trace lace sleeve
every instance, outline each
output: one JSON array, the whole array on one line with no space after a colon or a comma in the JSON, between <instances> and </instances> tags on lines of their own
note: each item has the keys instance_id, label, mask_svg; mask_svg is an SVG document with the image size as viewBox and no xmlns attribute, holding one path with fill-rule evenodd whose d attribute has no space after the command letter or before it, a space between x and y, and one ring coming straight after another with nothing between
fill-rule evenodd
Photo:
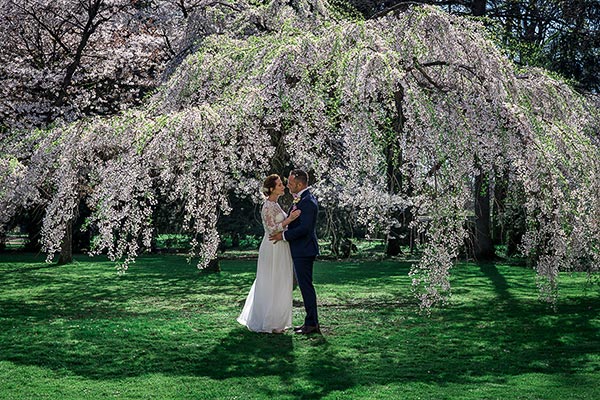
<instances>
[{"instance_id":1,"label":"lace sleeve","mask_svg":"<svg viewBox=\"0 0 600 400\"><path fill-rule=\"evenodd\" d=\"M267 201L263 206L261 214L262 218L263 225L266 232L270 234L283 231L282 223L285 218L285 215L278 203Z\"/></svg>"}]
</instances>

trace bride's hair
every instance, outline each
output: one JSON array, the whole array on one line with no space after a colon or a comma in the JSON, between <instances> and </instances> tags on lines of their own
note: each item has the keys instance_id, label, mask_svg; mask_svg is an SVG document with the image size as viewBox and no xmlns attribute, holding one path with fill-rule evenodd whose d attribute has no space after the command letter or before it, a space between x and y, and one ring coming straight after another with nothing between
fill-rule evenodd
<instances>
[{"instance_id":1,"label":"bride's hair","mask_svg":"<svg viewBox=\"0 0 600 400\"><path fill-rule=\"evenodd\" d=\"M281 179L279 175L275 174L271 174L264 180L262 189L262 193L267 197L271 194L274 188L276 187L278 178L279 179Z\"/></svg>"}]
</instances>

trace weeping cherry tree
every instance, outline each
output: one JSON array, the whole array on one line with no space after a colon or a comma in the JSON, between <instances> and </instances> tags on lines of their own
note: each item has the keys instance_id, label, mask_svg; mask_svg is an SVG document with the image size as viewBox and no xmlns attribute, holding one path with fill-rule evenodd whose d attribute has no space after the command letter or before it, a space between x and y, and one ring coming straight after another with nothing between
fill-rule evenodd
<instances>
[{"instance_id":1,"label":"weeping cherry tree","mask_svg":"<svg viewBox=\"0 0 600 400\"><path fill-rule=\"evenodd\" d=\"M425 309L448 298L450 270L468 236L467 221L476 176L503 177L511 197L522 198L527 224L520 250L533 261L543 297L551 301L557 293L558 271L578 268L596 274L600 260L600 185L599 112L595 103L541 70L520 70L510 63L478 22L449 15L429 6L413 6L372 20L356 22L334 17L326 4L313 0L306 2L271 2L268 6L244 10L248 23L264 25L264 32L244 39L223 34L209 36L142 108L130 110L115 118L93 118L44 132L33 132L23 140L3 144L0 182L0 223L5 226L18 211L36 204L44 204L43 243L50 260L59 251L80 201L86 201L93 213L86 226L95 233L92 254L105 252L125 269L150 242L153 232L152 214L159 198L184 205L183 226L193 237L191 254L199 255L201 268L216 256L219 239L216 224L219 216L229 213L229 197L234 193L258 200L261 179L272 170L274 158L283 156L296 166L311 170L315 177L314 191L323 207L348 212L371 233L386 232L407 209L411 214L411 227L420 232L422 255L410 272L415 293ZM390 191L390 169L398 183Z\"/></svg>"}]
</instances>

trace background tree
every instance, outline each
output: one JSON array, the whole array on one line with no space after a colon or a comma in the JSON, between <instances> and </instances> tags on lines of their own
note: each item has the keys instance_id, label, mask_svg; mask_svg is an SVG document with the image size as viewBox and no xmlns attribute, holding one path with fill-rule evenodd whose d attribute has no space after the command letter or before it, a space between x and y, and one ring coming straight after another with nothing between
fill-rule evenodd
<instances>
[{"instance_id":1,"label":"background tree","mask_svg":"<svg viewBox=\"0 0 600 400\"><path fill-rule=\"evenodd\" d=\"M511 53L511 57L517 64L544 67L574 81L578 89L596 92L600 90L599 56L600 36L600 4L593 0L473 0L351 0L350 2L367 18L375 17L392 9L409 4L426 4L435 5L447 12L458 15L485 16L489 22L488 27L496 33L498 39Z\"/></svg>"},{"instance_id":2,"label":"background tree","mask_svg":"<svg viewBox=\"0 0 600 400\"><path fill-rule=\"evenodd\" d=\"M59 1L31 0L16 1L8 0L0 4L0 77L3 89L0 95L0 139L7 142L16 141L29 130L46 127L57 122L70 122L86 116L115 114L126 108L141 104L142 99L158 86L168 70L172 70L203 36L220 32L236 20L227 16L240 11L233 3L192 1L69 0ZM33 217L41 211L22 210L23 224L30 237L29 245L36 248L40 220ZM76 212L73 223L80 227L87 215ZM69 245L66 240L62 258L66 263L71 258ZM25 145L18 159L30 158L30 149ZM73 234L70 228L66 235L78 235L77 229ZM85 210L85 203L76 209Z\"/></svg>"},{"instance_id":3,"label":"background tree","mask_svg":"<svg viewBox=\"0 0 600 400\"><path fill-rule=\"evenodd\" d=\"M59 118L70 122L84 115L106 115L120 111L122 107L139 103L140 99L156 84L161 71L156 69L164 60L160 50L162 43L146 22L138 18L131 6L131 2L122 0L42 1L35 0L15 1L10 0L3 3L0 9L0 38L1 75L5 89L0 106L0 123L4 130L27 129L46 126Z\"/></svg>"}]
</instances>

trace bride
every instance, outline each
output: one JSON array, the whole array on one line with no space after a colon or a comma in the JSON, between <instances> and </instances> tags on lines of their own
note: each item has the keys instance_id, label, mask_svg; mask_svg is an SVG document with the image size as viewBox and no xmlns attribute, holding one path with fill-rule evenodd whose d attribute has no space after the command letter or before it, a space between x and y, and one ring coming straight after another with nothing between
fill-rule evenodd
<instances>
[{"instance_id":1,"label":"bride","mask_svg":"<svg viewBox=\"0 0 600 400\"><path fill-rule=\"evenodd\" d=\"M281 333L292 326L292 304L293 264L288 241L279 241L274 243L269 240L269 235L285 230L287 226L299 216L300 210L295 210L288 217L276 200L284 194L285 188L281 179L278 175L274 174L267 177L263 184L263 193L267 198L262 208L261 216L265 233L259 251L256 278L251 288L242 311L237 321L252 331L258 332Z\"/></svg>"}]
</instances>

